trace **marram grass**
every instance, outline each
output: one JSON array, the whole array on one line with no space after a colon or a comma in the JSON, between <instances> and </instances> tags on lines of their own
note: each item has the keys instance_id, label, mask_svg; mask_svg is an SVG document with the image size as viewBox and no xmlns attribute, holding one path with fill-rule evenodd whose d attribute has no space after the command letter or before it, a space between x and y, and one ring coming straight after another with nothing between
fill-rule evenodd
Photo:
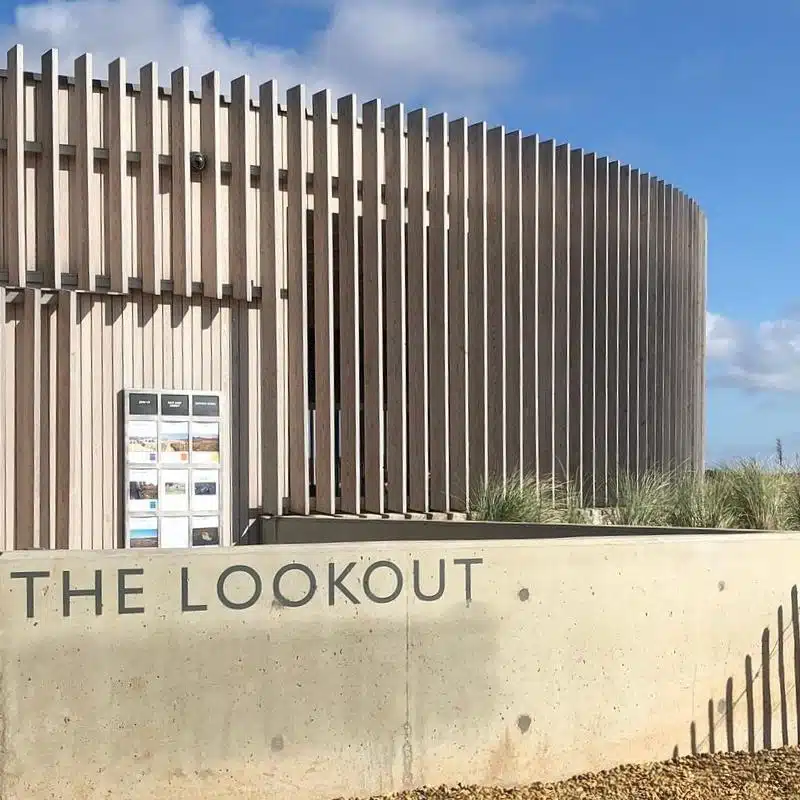
<instances>
[{"instance_id":1,"label":"marram grass","mask_svg":"<svg viewBox=\"0 0 800 800\"><path fill-rule=\"evenodd\" d=\"M769 530L800 530L800 469L749 460L736 462L701 476L685 468L668 472L648 471L641 475L621 474L609 483L608 503L602 514L602 524L621 526ZM549 524L593 524L592 510L585 505L577 484L571 481L537 480L535 476L515 474L504 481L491 477L470 499L470 516L472 520Z\"/></svg>"}]
</instances>

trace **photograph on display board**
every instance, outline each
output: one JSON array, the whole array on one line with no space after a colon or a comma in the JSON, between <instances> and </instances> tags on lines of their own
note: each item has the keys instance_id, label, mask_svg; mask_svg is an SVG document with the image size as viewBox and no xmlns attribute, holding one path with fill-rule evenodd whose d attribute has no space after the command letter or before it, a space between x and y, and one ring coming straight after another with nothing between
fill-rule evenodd
<instances>
[{"instance_id":1,"label":"photograph on display board","mask_svg":"<svg viewBox=\"0 0 800 800\"><path fill-rule=\"evenodd\" d=\"M168 549L189 548L189 521L188 517L161 517L161 534L160 547Z\"/></svg>"},{"instance_id":2,"label":"photograph on display board","mask_svg":"<svg viewBox=\"0 0 800 800\"><path fill-rule=\"evenodd\" d=\"M158 507L159 494L158 487L158 475L157 470L131 469L129 473L129 510L134 511L155 511Z\"/></svg>"},{"instance_id":3,"label":"photograph on display board","mask_svg":"<svg viewBox=\"0 0 800 800\"><path fill-rule=\"evenodd\" d=\"M193 463L220 463L220 440L218 423L206 423L192 422L192 438L191 443Z\"/></svg>"},{"instance_id":4,"label":"photograph on display board","mask_svg":"<svg viewBox=\"0 0 800 800\"><path fill-rule=\"evenodd\" d=\"M219 524L219 517L194 517L192 520L192 547L209 546L220 545Z\"/></svg>"},{"instance_id":5,"label":"photograph on display board","mask_svg":"<svg viewBox=\"0 0 800 800\"><path fill-rule=\"evenodd\" d=\"M161 422L160 441L161 463L186 463L189 459L189 422Z\"/></svg>"},{"instance_id":6,"label":"photograph on display board","mask_svg":"<svg viewBox=\"0 0 800 800\"><path fill-rule=\"evenodd\" d=\"M151 517L130 518L129 527L129 539L131 548L157 548L159 543L158 530L158 518L153 516Z\"/></svg>"},{"instance_id":7,"label":"photograph on display board","mask_svg":"<svg viewBox=\"0 0 800 800\"><path fill-rule=\"evenodd\" d=\"M160 502L161 511L188 511L189 497L189 470L165 469L161 471Z\"/></svg>"},{"instance_id":8,"label":"photograph on display board","mask_svg":"<svg viewBox=\"0 0 800 800\"><path fill-rule=\"evenodd\" d=\"M156 421L129 421L127 428L127 458L130 463L152 463L157 461L158 438L157 425Z\"/></svg>"},{"instance_id":9,"label":"photograph on display board","mask_svg":"<svg viewBox=\"0 0 800 800\"><path fill-rule=\"evenodd\" d=\"M194 470L192 476L192 511L217 511L219 508L219 472L212 470Z\"/></svg>"}]
</instances>

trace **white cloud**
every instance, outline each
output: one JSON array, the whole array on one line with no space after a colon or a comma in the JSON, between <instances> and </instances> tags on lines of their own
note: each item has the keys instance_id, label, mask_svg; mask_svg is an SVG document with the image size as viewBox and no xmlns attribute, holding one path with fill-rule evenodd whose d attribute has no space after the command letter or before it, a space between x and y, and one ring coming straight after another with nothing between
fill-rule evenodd
<instances>
[{"instance_id":1,"label":"white cloud","mask_svg":"<svg viewBox=\"0 0 800 800\"><path fill-rule=\"evenodd\" d=\"M40 55L51 47L58 47L62 72L71 72L71 60L87 51L93 55L96 76L105 77L107 63L124 55L133 80L139 67L151 61L158 62L161 84L167 84L170 71L181 65L189 67L192 86L198 86L200 76L213 69L219 70L223 85L242 74L250 74L254 87L274 77L282 90L304 82L310 91L329 87L335 97L355 91L363 101L378 96L389 102L444 104L444 109L455 115L483 110L494 94L518 80L522 67L520 57L499 45L498 29L511 24L539 24L561 10L580 15L584 7L568 5L573 0L507 0L504 15L493 15L493 0L287 0L283 2L322 4L327 13L327 25L313 36L303 50L270 43L225 39L209 7L203 3L183 4L176 0L54 0L17 5L13 25L0 27L0 44L6 48L20 42L25 48L26 69L35 69Z\"/></svg>"},{"instance_id":2,"label":"white cloud","mask_svg":"<svg viewBox=\"0 0 800 800\"><path fill-rule=\"evenodd\" d=\"M723 316L711 313L707 314L707 354L710 364L711 381L714 385L732 387L755 391L786 392L800 392L800 315L792 312L780 319L762 322L755 326L735 322Z\"/></svg>"}]
</instances>

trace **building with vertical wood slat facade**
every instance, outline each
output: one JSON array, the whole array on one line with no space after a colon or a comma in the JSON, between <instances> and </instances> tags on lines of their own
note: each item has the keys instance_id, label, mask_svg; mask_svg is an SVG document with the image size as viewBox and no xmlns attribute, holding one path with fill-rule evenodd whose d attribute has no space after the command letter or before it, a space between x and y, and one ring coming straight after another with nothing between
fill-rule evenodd
<instances>
[{"instance_id":1,"label":"building with vertical wood slat facade","mask_svg":"<svg viewBox=\"0 0 800 800\"><path fill-rule=\"evenodd\" d=\"M110 549L125 545L123 390L220 391L226 420L220 442L223 545L240 543L259 516L280 514L388 514L464 512L471 492L489 476L511 476L518 472L578 478L589 500L600 505L617 472L689 465L700 470L703 461L706 220L696 201L655 175L565 144L460 118L316 93L238 78L224 96L218 73L203 75L196 93L184 68L162 77L154 63L132 72L121 58L99 71L88 54L65 66L51 50L33 72L24 70L22 47L14 47L0 76L0 203L0 545L3 549L56 548Z\"/></svg>"}]
</instances>

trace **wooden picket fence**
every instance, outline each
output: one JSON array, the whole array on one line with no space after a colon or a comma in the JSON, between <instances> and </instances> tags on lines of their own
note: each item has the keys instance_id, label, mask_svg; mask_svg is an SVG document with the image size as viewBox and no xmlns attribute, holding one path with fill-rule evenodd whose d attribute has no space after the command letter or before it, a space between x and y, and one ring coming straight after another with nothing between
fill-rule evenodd
<instances>
[{"instance_id":1,"label":"wooden picket fence","mask_svg":"<svg viewBox=\"0 0 800 800\"><path fill-rule=\"evenodd\" d=\"M256 86L244 75L223 98L218 72L202 76L198 95L181 67L162 88L156 64L143 66L132 84L123 58L109 64L107 79L96 79L91 55L75 59L72 78L61 76L57 51L43 55L39 73L24 72L22 47L14 47L1 80L0 179L0 420L0 539L8 547L115 547L119 531L118 392L139 386L223 390L230 407L229 484L234 530L242 532L258 514L461 512L488 476L508 477L519 473L574 476L589 499L599 503L617 471L703 463L706 218L682 191L628 165L517 131L369 102L291 87L282 103L274 80Z\"/></svg>"}]
</instances>

